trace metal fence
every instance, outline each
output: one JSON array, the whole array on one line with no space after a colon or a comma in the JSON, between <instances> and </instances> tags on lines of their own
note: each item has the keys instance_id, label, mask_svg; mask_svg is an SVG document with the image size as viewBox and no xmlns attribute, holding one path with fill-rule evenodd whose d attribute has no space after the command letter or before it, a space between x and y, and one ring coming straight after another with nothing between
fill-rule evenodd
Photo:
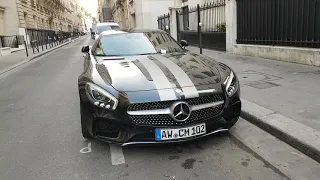
<instances>
[{"instance_id":1,"label":"metal fence","mask_svg":"<svg viewBox=\"0 0 320 180\"><path fill-rule=\"evenodd\" d=\"M225 0L216 0L212 2L202 5L198 5L197 7L193 7L189 8L188 6L183 7L177 14L177 22L178 36L178 40L187 40L189 44L194 45L199 45L201 53L202 47L214 49L219 50L226 50L226 38L225 7Z\"/></svg>"},{"instance_id":2,"label":"metal fence","mask_svg":"<svg viewBox=\"0 0 320 180\"><path fill-rule=\"evenodd\" d=\"M16 35L14 36L0 36L0 47L6 47L17 48L20 46L18 45L23 45L24 43L24 37L22 36Z\"/></svg>"},{"instance_id":3,"label":"metal fence","mask_svg":"<svg viewBox=\"0 0 320 180\"><path fill-rule=\"evenodd\" d=\"M201 30L202 28L202 32L225 32L226 28L225 17L225 0L218 0L202 5L199 6L200 16L200 21L202 25ZM184 6L178 13L179 24L179 29L183 31L186 30L193 31L197 31L198 27L198 15L199 13L197 7L194 7L188 8L188 6Z\"/></svg>"},{"instance_id":4,"label":"metal fence","mask_svg":"<svg viewBox=\"0 0 320 180\"><path fill-rule=\"evenodd\" d=\"M169 14L165 14L161 16L159 16L157 22L158 20L158 29L164 30L165 31L170 34L170 14L168 13Z\"/></svg>"},{"instance_id":5,"label":"metal fence","mask_svg":"<svg viewBox=\"0 0 320 180\"><path fill-rule=\"evenodd\" d=\"M274 45L288 46L303 47L320 48L320 0L237 0L237 43L242 44L251 44Z\"/></svg>"},{"instance_id":6,"label":"metal fence","mask_svg":"<svg viewBox=\"0 0 320 180\"><path fill-rule=\"evenodd\" d=\"M57 32L49 30L29 29L26 30L27 38L27 44L29 48L32 48L33 53L40 52L40 50L45 51L43 50L48 49L59 45L63 43L67 42L71 39L73 39L79 37L79 33L77 32L61 32L63 31Z\"/></svg>"}]
</instances>

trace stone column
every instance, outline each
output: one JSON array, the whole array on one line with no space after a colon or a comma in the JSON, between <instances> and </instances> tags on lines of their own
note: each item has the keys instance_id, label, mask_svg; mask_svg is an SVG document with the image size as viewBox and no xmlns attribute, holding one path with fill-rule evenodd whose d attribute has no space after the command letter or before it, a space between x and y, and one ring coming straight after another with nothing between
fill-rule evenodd
<instances>
[{"instance_id":1,"label":"stone column","mask_svg":"<svg viewBox=\"0 0 320 180\"><path fill-rule=\"evenodd\" d=\"M225 12L226 20L226 48L227 52L229 52L233 53L233 48L235 43L236 45L237 33L237 5L236 0L226 0L226 4L225 8L226 8Z\"/></svg>"},{"instance_id":2,"label":"stone column","mask_svg":"<svg viewBox=\"0 0 320 180\"><path fill-rule=\"evenodd\" d=\"M176 17L177 11L181 8L179 7L169 7L170 15L170 33L172 37L176 40L178 39L177 36L177 17L176 19L177 15Z\"/></svg>"}]
</instances>

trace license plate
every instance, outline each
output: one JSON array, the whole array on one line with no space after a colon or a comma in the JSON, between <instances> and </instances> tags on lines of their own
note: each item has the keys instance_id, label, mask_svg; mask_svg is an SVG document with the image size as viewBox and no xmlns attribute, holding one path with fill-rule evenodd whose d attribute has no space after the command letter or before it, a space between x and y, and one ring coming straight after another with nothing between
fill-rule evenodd
<instances>
[{"instance_id":1,"label":"license plate","mask_svg":"<svg viewBox=\"0 0 320 180\"><path fill-rule=\"evenodd\" d=\"M156 141L161 141L170 140L181 139L195 136L205 134L206 132L206 130L205 123L201 124L200 124L193 126L183 128L169 129L156 129L155 132Z\"/></svg>"}]
</instances>

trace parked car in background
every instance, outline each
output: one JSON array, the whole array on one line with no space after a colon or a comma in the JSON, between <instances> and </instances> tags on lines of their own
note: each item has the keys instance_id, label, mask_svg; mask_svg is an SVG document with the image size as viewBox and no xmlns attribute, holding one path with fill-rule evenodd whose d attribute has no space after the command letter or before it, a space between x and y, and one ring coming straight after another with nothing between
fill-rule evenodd
<instances>
[{"instance_id":1,"label":"parked car in background","mask_svg":"<svg viewBox=\"0 0 320 180\"><path fill-rule=\"evenodd\" d=\"M108 22L106 23L98 23L96 26L96 27L92 33L92 36L94 40L96 40L100 34L104 31L113 30L120 30L120 28L119 24L112 22Z\"/></svg>"}]
</instances>

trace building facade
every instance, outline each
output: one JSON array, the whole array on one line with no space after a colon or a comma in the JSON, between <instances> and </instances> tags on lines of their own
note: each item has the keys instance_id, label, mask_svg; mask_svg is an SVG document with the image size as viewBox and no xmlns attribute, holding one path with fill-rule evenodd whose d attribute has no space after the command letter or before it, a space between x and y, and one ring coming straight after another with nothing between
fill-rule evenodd
<instances>
[{"instance_id":1,"label":"building facade","mask_svg":"<svg viewBox=\"0 0 320 180\"><path fill-rule=\"evenodd\" d=\"M26 29L31 29L46 30L71 32L74 31L82 31L83 27L83 21L82 17L81 8L79 5L79 0L0 0L0 35L23 35L23 31Z\"/></svg>"},{"instance_id":2,"label":"building facade","mask_svg":"<svg viewBox=\"0 0 320 180\"><path fill-rule=\"evenodd\" d=\"M114 21L118 23L122 28L127 28L131 27L128 25L130 24L128 16L128 8L127 3L128 5L128 0L111 0L112 2L112 12L114 19Z\"/></svg>"},{"instance_id":3,"label":"building facade","mask_svg":"<svg viewBox=\"0 0 320 180\"><path fill-rule=\"evenodd\" d=\"M105 0L98 0L97 19L98 17L99 22L108 22L113 21L114 17L113 19L112 10L112 6L110 5L111 1Z\"/></svg>"},{"instance_id":4,"label":"building facade","mask_svg":"<svg viewBox=\"0 0 320 180\"><path fill-rule=\"evenodd\" d=\"M139 28L157 29L158 28L158 24L157 20L159 15L161 15L168 14L170 6L171 8L174 4L174 0L132 0L132 5L129 2L129 6L133 6L134 7L130 7L131 11L131 14L136 21L136 27Z\"/></svg>"},{"instance_id":5,"label":"building facade","mask_svg":"<svg viewBox=\"0 0 320 180\"><path fill-rule=\"evenodd\" d=\"M99 22L108 22L113 21L119 24L121 28L127 28L129 27L128 10L128 6L127 8L128 1L126 0L98 0L98 11L97 9L98 14L97 15Z\"/></svg>"},{"instance_id":6,"label":"building facade","mask_svg":"<svg viewBox=\"0 0 320 180\"><path fill-rule=\"evenodd\" d=\"M4 36L15 35L17 34L17 29L19 25L19 22L17 9L17 5L15 0L0 0L0 36Z\"/></svg>"},{"instance_id":7,"label":"building facade","mask_svg":"<svg viewBox=\"0 0 320 180\"><path fill-rule=\"evenodd\" d=\"M19 20L20 27L25 28L41 29L59 31L59 30L69 32L73 31L75 29L80 30L81 22L82 22L81 17L81 11L78 0L17 0L17 8Z\"/></svg>"},{"instance_id":8,"label":"building facade","mask_svg":"<svg viewBox=\"0 0 320 180\"><path fill-rule=\"evenodd\" d=\"M173 6L175 0L104 0L107 1L107 6L111 8L114 21L118 23L122 28L153 28L153 29L158 27L157 21L157 17L161 14L167 14L169 10L168 8Z\"/></svg>"}]
</instances>

